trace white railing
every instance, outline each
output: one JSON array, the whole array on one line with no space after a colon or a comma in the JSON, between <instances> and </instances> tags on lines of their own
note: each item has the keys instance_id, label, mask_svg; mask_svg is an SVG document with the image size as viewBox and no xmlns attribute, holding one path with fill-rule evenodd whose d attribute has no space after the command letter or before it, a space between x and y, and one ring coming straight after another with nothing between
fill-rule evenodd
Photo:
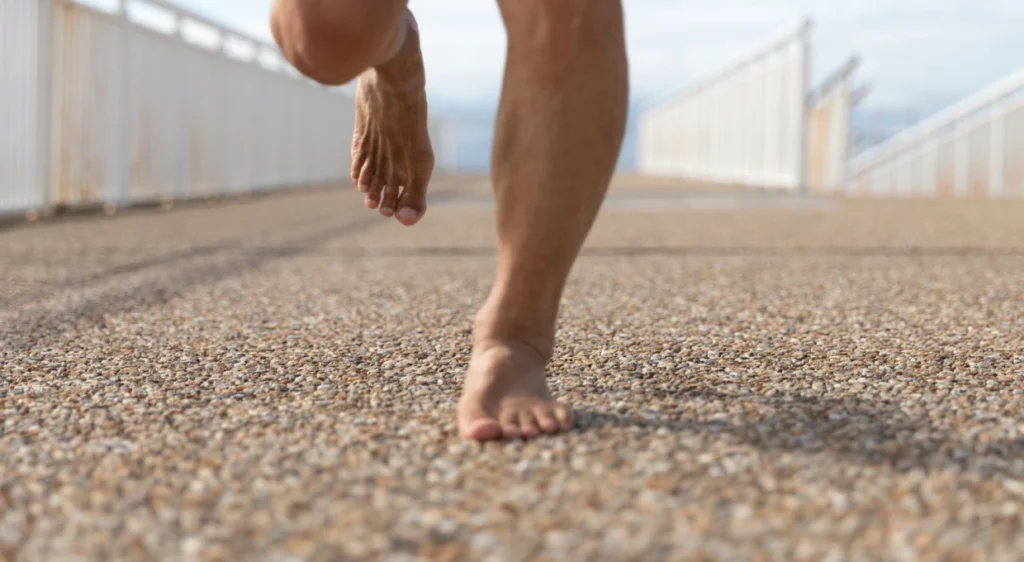
<instances>
[{"instance_id":1,"label":"white railing","mask_svg":"<svg viewBox=\"0 0 1024 562\"><path fill-rule=\"evenodd\" d=\"M47 95L49 36L45 31L50 25L49 4L38 0L0 0L0 211L7 209L27 209L42 205L45 200L42 188L47 164L44 157L48 116Z\"/></svg>"},{"instance_id":2,"label":"white railing","mask_svg":"<svg viewBox=\"0 0 1024 562\"><path fill-rule=\"evenodd\" d=\"M850 113L863 95L855 88L854 75L860 64L859 58L854 57L824 80L821 86L809 95L807 115L808 152L806 176L807 184L811 191L830 193L842 191L846 183L846 166L849 155L851 139Z\"/></svg>"},{"instance_id":3,"label":"white railing","mask_svg":"<svg viewBox=\"0 0 1024 562\"><path fill-rule=\"evenodd\" d=\"M122 204L214 195L342 181L349 175L353 108L351 97L300 77L281 57L275 46L235 32L180 9L163 0L120 0L111 13L70 0L2 0L0 11L0 67L26 65L13 79L4 71L4 86L17 81L19 94L14 100L0 88L0 116L37 115L35 120L22 116L15 127L0 122L0 211L96 203ZM11 34L18 38L17 51L5 48ZM32 142L17 144L26 133Z\"/></svg>"},{"instance_id":4,"label":"white railing","mask_svg":"<svg viewBox=\"0 0 1024 562\"><path fill-rule=\"evenodd\" d=\"M921 195L967 197L995 197L1024 194L1024 74L1021 70L888 140L865 151L849 161L848 191L852 194L875 195Z\"/></svg>"},{"instance_id":5,"label":"white railing","mask_svg":"<svg viewBox=\"0 0 1024 562\"><path fill-rule=\"evenodd\" d=\"M696 181L797 190L805 186L806 154L805 98L808 88L809 39L810 21L806 22L747 57L647 112L641 119L638 160L641 173L681 178Z\"/></svg>"}]
</instances>

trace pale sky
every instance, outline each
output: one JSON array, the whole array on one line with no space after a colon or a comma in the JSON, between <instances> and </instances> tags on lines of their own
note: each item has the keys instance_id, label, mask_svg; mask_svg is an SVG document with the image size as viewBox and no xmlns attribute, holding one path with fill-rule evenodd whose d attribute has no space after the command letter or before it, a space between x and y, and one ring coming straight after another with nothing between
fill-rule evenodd
<instances>
[{"instance_id":1,"label":"pale sky","mask_svg":"<svg viewBox=\"0 0 1024 562\"><path fill-rule=\"evenodd\" d=\"M1024 34L1019 26L1024 19L1023 0L625 0L632 75L634 104L667 94L710 72L808 16L813 19L813 75L818 79L855 53L865 62L859 75L873 90L864 107L930 112L1024 66ZM448 107L462 105L477 107L493 106L500 87L505 45L504 33L494 0L413 0L411 5L421 24L431 98ZM269 39L267 16L271 0L176 0L180 5L192 8L233 28Z\"/></svg>"}]
</instances>

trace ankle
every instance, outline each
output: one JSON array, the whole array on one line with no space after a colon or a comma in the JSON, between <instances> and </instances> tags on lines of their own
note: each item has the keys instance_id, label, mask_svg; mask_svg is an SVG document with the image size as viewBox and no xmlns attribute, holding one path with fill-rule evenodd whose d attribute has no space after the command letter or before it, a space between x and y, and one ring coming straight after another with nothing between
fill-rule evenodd
<instances>
[{"instance_id":1,"label":"ankle","mask_svg":"<svg viewBox=\"0 0 1024 562\"><path fill-rule=\"evenodd\" d=\"M475 361L488 360L502 362L513 359L533 364L547 365L551 358L551 353L533 342L516 339L499 339L474 337L472 357Z\"/></svg>"},{"instance_id":2,"label":"ankle","mask_svg":"<svg viewBox=\"0 0 1024 562\"><path fill-rule=\"evenodd\" d=\"M533 356L545 364L552 358L554 351L554 331L536 323L525 322L509 317L504 317L491 306L485 305L477 315L474 324L474 338L473 355L478 356L496 351Z\"/></svg>"}]
</instances>

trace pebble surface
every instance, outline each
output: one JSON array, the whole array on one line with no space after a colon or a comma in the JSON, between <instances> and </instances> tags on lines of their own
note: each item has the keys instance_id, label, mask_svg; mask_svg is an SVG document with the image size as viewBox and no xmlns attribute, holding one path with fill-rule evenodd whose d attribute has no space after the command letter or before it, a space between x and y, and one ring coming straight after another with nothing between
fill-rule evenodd
<instances>
[{"instance_id":1,"label":"pebble surface","mask_svg":"<svg viewBox=\"0 0 1024 562\"><path fill-rule=\"evenodd\" d=\"M267 561L783 560L788 561L1021 560L1024 541L1024 202L840 201L833 210L604 211L566 292L551 385L578 413L573 433L536 442L478 445L454 437L453 411L468 357L472 314L487 291L495 261L492 209L436 205L417 229L408 230L360 209L359 194L338 190L267 197L225 204L42 223L0 231L0 561L72 560ZM438 193L480 189L476 183L439 182Z\"/></svg>"}]
</instances>

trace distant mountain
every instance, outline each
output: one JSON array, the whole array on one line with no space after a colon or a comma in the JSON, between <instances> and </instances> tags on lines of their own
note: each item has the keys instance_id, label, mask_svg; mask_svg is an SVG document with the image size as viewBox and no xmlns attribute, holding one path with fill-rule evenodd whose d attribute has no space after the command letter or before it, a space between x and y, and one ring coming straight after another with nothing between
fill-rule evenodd
<instances>
[{"instance_id":1,"label":"distant mountain","mask_svg":"<svg viewBox=\"0 0 1024 562\"><path fill-rule=\"evenodd\" d=\"M937 113L959 101L956 95L946 93L934 95L924 99L920 99L904 107L883 107L868 105L854 110L851 116L851 126L854 136L854 153L858 152L879 143Z\"/></svg>"},{"instance_id":2,"label":"distant mountain","mask_svg":"<svg viewBox=\"0 0 1024 562\"><path fill-rule=\"evenodd\" d=\"M855 110L851 116L851 126L854 137L853 153L856 153L881 142L919 122L923 116L918 112L910 110L874 109Z\"/></svg>"}]
</instances>

